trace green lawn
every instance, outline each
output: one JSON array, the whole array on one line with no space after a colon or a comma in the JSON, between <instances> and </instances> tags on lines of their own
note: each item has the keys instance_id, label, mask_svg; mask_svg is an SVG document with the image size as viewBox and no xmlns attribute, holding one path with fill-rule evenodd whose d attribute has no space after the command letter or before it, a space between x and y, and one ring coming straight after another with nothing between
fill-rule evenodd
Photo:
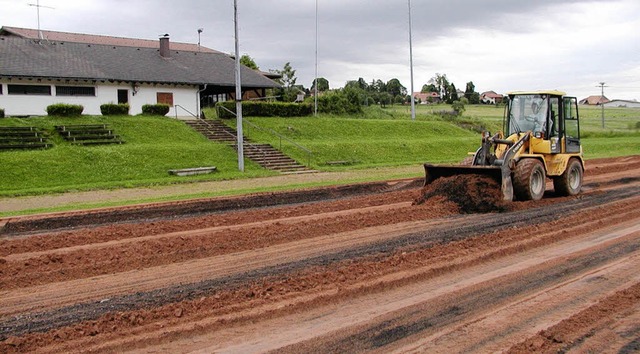
<instances>
[{"instance_id":1,"label":"green lawn","mask_svg":"<svg viewBox=\"0 0 640 354\"><path fill-rule=\"evenodd\" d=\"M180 121L168 117L124 116L118 117L84 116L80 118L59 118L45 117L0 119L0 126L35 126L50 132L55 147L45 150L23 151L0 151L0 196L28 195L76 190L86 190L158 185L204 180L247 178L275 174L245 160L245 173L238 172L236 151L226 145L210 142ZM469 151L474 151L480 144L480 130L487 129L493 132L500 129L504 108L485 105L468 105L462 118L445 119L436 112L451 110L449 105L417 105L416 121L411 120L409 106L367 107L360 116L341 117L322 115L318 117L290 118L245 117L246 121L259 125L262 131L246 123L244 130L246 136L256 142L268 142L303 163L310 162L311 167L326 171L353 169L366 169L379 166L395 166L419 164L426 162L445 163L461 161ZM601 109L581 106L583 144L586 158L640 154L640 131L636 128L640 118L640 109L605 108L605 129L601 127ZM54 130L55 125L107 123L127 142L121 145L77 146L64 141ZM202 166L216 166L218 171L209 175L182 177L169 176L167 170ZM235 127L235 121L228 119L227 124ZM346 165L335 165L336 161L344 161ZM311 158L304 149L311 151ZM208 117L214 112L207 110ZM265 131L277 132L278 136Z\"/></svg>"},{"instance_id":2,"label":"green lawn","mask_svg":"<svg viewBox=\"0 0 640 354\"><path fill-rule=\"evenodd\" d=\"M84 116L80 118L57 118L43 117L22 119L14 118L0 119L0 126L36 126L49 132L55 147L44 150L24 150L0 151L0 157L3 167L0 171L0 196L21 195L76 190L83 190L165 184L188 181L239 178L235 151L224 145L210 142L180 121L163 117L96 117ZM125 144L117 145L77 146L65 141L54 131L54 125L71 124L88 124L107 123L125 140ZM182 177L170 176L167 170L203 166L216 166L219 171L209 175ZM245 176L261 176L273 174L247 161Z\"/></svg>"},{"instance_id":3,"label":"green lawn","mask_svg":"<svg viewBox=\"0 0 640 354\"><path fill-rule=\"evenodd\" d=\"M351 162L351 167L363 167L401 165L429 162L451 162L463 160L469 150L474 150L479 134L472 132L442 121L410 120L394 120L320 117L316 118L245 118L258 126L271 130L288 139L282 140L275 136L249 126L245 127L245 134L254 141L266 141L284 151L293 157L302 161L306 159L306 153L288 142L293 141L313 152L312 165L317 168L334 169L330 162L341 161Z\"/></svg>"}]
</instances>

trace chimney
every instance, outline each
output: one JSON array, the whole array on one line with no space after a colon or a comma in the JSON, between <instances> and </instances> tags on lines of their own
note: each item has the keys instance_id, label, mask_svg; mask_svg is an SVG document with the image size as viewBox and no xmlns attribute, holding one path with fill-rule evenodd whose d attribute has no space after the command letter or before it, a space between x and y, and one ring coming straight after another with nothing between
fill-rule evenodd
<instances>
[{"instance_id":1,"label":"chimney","mask_svg":"<svg viewBox=\"0 0 640 354\"><path fill-rule=\"evenodd\" d=\"M169 34L165 34L159 39L160 41L160 53L161 57L168 58L170 57L170 49Z\"/></svg>"}]
</instances>

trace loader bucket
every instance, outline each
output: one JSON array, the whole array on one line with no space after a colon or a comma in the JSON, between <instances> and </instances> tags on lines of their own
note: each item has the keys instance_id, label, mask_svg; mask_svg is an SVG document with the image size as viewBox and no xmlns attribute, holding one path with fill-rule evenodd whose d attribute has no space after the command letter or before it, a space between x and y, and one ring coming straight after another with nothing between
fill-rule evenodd
<instances>
[{"instance_id":1,"label":"loader bucket","mask_svg":"<svg viewBox=\"0 0 640 354\"><path fill-rule=\"evenodd\" d=\"M450 177L458 175L474 175L487 176L493 179L500 184L503 195L503 200L511 201L513 198L513 188L511 180L511 173L508 167L504 166L468 166L438 165L424 164L425 172L425 186L437 179L443 177Z\"/></svg>"}]
</instances>

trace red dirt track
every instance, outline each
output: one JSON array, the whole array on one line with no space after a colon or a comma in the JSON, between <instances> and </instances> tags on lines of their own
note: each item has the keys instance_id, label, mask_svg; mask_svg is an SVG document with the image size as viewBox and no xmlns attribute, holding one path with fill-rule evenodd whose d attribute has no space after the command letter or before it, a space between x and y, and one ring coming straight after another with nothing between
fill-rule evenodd
<instances>
[{"instance_id":1,"label":"red dirt track","mask_svg":"<svg viewBox=\"0 0 640 354\"><path fill-rule=\"evenodd\" d=\"M640 349L640 155L587 161L583 192L577 197L556 197L550 182L543 201L499 203L500 194L483 194L467 181L456 181L462 190L450 196L435 184L422 189L419 181L404 180L287 192L0 219L0 353L124 352L165 353L258 352L299 353L317 352L438 353L467 352L604 352L633 353ZM464 204L456 197L467 192ZM489 180L475 183L488 188Z\"/></svg>"}]
</instances>

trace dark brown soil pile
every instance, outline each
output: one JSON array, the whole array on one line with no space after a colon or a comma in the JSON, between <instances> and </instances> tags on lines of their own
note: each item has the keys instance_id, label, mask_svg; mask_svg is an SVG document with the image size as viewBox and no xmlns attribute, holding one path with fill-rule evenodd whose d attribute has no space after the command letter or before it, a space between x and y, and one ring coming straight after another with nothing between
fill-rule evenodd
<instances>
[{"instance_id":1,"label":"dark brown soil pile","mask_svg":"<svg viewBox=\"0 0 640 354\"><path fill-rule=\"evenodd\" d=\"M499 212L506 211L508 204L502 200L503 197L500 184L496 181L489 177L480 175L459 175L451 177L439 178L423 188L419 197L414 201L414 205L424 204L434 200L434 197L440 196L458 205L461 213L476 213Z\"/></svg>"}]
</instances>

